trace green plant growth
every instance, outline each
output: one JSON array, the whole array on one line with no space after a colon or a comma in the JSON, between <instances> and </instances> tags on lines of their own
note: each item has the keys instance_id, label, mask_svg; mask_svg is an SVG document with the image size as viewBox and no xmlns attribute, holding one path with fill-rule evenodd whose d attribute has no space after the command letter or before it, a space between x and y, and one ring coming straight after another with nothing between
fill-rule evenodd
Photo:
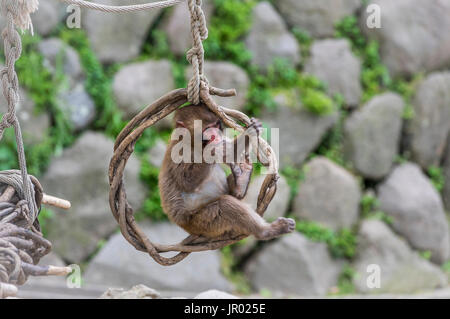
<instances>
[{"instance_id":1,"label":"green plant growth","mask_svg":"<svg viewBox=\"0 0 450 319\"><path fill-rule=\"evenodd\" d=\"M14 134L12 128L5 130L3 139L0 144L0 170L7 170L17 166L17 156L16 151Z\"/></svg>"},{"instance_id":2,"label":"green plant growth","mask_svg":"<svg viewBox=\"0 0 450 319\"><path fill-rule=\"evenodd\" d=\"M19 75L19 79L20 85L24 87L35 104L35 112L46 112L51 115L52 125L43 142L36 145L27 145L25 149L26 153L29 173L35 175L40 175L46 168L52 155L61 151L63 147L70 145L73 140L73 136L71 127L66 115L62 112L58 106L58 98L59 90L67 83L62 70L62 54L57 59L56 71L53 75L45 67L43 63L43 58L37 49L37 45L40 40L38 36L23 35L22 39L22 56L16 63L16 70ZM14 154L15 158L15 142L11 141L5 143L10 146L14 146L10 151L1 151L4 155L9 154L8 156ZM12 157L8 161L8 165L12 164Z\"/></svg>"},{"instance_id":3,"label":"green plant growth","mask_svg":"<svg viewBox=\"0 0 450 319\"><path fill-rule=\"evenodd\" d=\"M243 294L250 294L251 290L250 285L247 280L243 273L237 270L236 264L237 264L234 256L232 250L233 245L225 247L221 249L221 269L224 276L234 284L237 292Z\"/></svg>"},{"instance_id":4,"label":"green plant growth","mask_svg":"<svg viewBox=\"0 0 450 319\"><path fill-rule=\"evenodd\" d=\"M344 153L344 122L346 117L349 112L341 107L343 100L340 96L335 96L335 102L338 107L339 117L337 122L331 130L326 134L321 143L315 152L309 157L311 158L318 155L323 156L343 167L350 168L350 164L345 160Z\"/></svg>"},{"instance_id":5,"label":"green plant growth","mask_svg":"<svg viewBox=\"0 0 450 319\"><path fill-rule=\"evenodd\" d=\"M389 225L390 225L394 222L393 221L392 217L387 215L382 211L379 208L380 205L378 200L374 195L370 194L365 194L361 199L360 204L361 210L361 214L363 218L380 220L384 222Z\"/></svg>"},{"instance_id":6,"label":"green plant growth","mask_svg":"<svg viewBox=\"0 0 450 319\"><path fill-rule=\"evenodd\" d=\"M421 251L419 252L419 256L426 260L430 260L432 256L432 252L428 250L424 250L426 251Z\"/></svg>"},{"instance_id":7,"label":"green plant growth","mask_svg":"<svg viewBox=\"0 0 450 319\"><path fill-rule=\"evenodd\" d=\"M350 266L349 265L345 265L338 279L338 284L337 288L338 288L336 292L332 292L331 295L343 295L354 294L355 292L355 288L353 283L353 279L354 279L356 275L356 271Z\"/></svg>"},{"instance_id":8,"label":"green plant growth","mask_svg":"<svg viewBox=\"0 0 450 319\"><path fill-rule=\"evenodd\" d=\"M437 166L431 165L427 170L428 176L429 176L434 187L435 187L438 192L442 191L443 188L445 184L445 177L442 168Z\"/></svg>"},{"instance_id":9,"label":"green plant growth","mask_svg":"<svg viewBox=\"0 0 450 319\"><path fill-rule=\"evenodd\" d=\"M305 177L305 168L299 169L296 168L292 166L285 166L280 172L286 179L288 184L290 188L290 203L297 194L299 185L304 179Z\"/></svg>"},{"instance_id":10,"label":"green plant growth","mask_svg":"<svg viewBox=\"0 0 450 319\"><path fill-rule=\"evenodd\" d=\"M361 80L364 92L363 95L363 101L367 101L373 96L382 92L392 84L392 81L387 68L381 63L381 59L379 53L379 46L377 42L372 40L367 40L362 33L358 24L358 20L356 16L347 16L336 24L336 37L341 38L345 38L349 40L355 53L362 59L362 67Z\"/></svg>"},{"instance_id":11,"label":"green plant growth","mask_svg":"<svg viewBox=\"0 0 450 319\"><path fill-rule=\"evenodd\" d=\"M160 59L167 59L174 60L175 58L174 53L170 50L170 46L165 31L161 30L155 28L150 31L149 39L145 43L141 54L137 60Z\"/></svg>"},{"instance_id":12,"label":"green plant growth","mask_svg":"<svg viewBox=\"0 0 450 319\"><path fill-rule=\"evenodd\" d=\"M247 49L242 40L245 35L248 31L251 25L251 10L257 1L253 0L214 0L215 10L208 27L209 31L208 39L204 42L205 56L206 60L225 60L238 65L247 71L250 79L250 84L247 95L247 100L246 111L252 115L258 115L261 110L265 108L272 109L275 107L271 93L269 81L266 75L250 64L251 54Z\"/></svg>"},{"instance_id":13,"label":"green plant growth","mask_svg":"<svg viewBox=\"0 0 450 319\"><path fill-rule=\"evenodd\" d=\"M297 92L303 108L314 114L322 116L328 115L332 113L336 110L336 104L326 93L326 88L324 84L314 76L298 72L288 61L284 59L276 58L268 68L266 73L261 73L253 68L251 72L253 81L251 86L249 96L248 107L255 115L263 107L271 110L275 110L275 104L272 96L281 91L292 89Z\"/></svg>"},{"instance_id":14,"label":"green plant growth","mask_svg":"<svg viewBox=\"0 0 450 319\"><path fill-rule=\"evenodd\" d=\"M215 11L210 21L208 38L204 43L205 55L206 59L213 60L226 60L231 61L243 67L250 61L251 56L249 52L242 41L242 36L246 34L251 25L251 10L257 1L253 0L214 0Z\"/></svg>"},{"instance_id":15,"label":"green plant growth","mask_svg":"<svg viewBox=\"0 0 450 319\"><path fill-rule=\"evenodd\" d=\"M414 95L416 91L417 85L421 82L423 78L423 74L419 73L412 78L408 83L407 81L398 79L399 80L394 80L392 84L391 89L396 92L402 96L405 102L405 107L402 115L403 119L407 120L411 120L415 117L415 112L412 104L412 100Z\"/></svg>"},{"instance_id":16,"label":"green plant growth","mask_svg":"<svg viewBox=\"0 0 450 319\"><path fill-rule=\"evenodd\" d=\"M161 205L160 192L159 194L158 181L159 169L150 164L147 158L143 157L141 161L141 166L140 177L143 182L148 186L149 193L137 215L138 218L148 217L156 221L161 220L165 220L168 218L163 211Z\"/></svg>"},{"instance_id":17,"label":"green plant growth","mask_svg":"<svg viewBox=\"0 0 450 319\"><path fill-rule=\"evenodd\" d=\"M125 123L122 119L122 115L113 98L112 91L112 77L107 75L102 65L95 54L92 50L86 35L84 31L80 29L70 29L62 28L59 33L59 37L78 51L83 68L86 74L85 86L86 90L90 95L94 101L97 111L97 119L94 124L94 129L104 130L107 135L114 137L118 134L125 125Z\"/></svg>"},{"instance_id":18,"label":"green plant growth","mask_svg":"<svg viewBox=\"0 0 450 319\"><path fill-rule=\"evenodd\" d=\"M313 241L326 243L331 254L336 258L344 258L351 259L355 255L357 242L356 236L352 230L346 229L335 231L324 227L315 222L301 220L296 222L296 230L303 234L308 238Z\"/></svg>"},{"instance_id":19,"label":"green plant growth","mask_svg":"<svg viewBox=\"0 0 450 319\"><path fill-rule=\"evenodd\" d=\"M450 276L450 260L449 260L442 265L442 270L447 273L448 276Z\"/></svg>"},{"instance_id":20,"label":"green plant growth","mask_svg":"<svg viewBox=\"0 0 450 319\"><path fill-rule=\"evenodd\" d=\"M310 54L310 49L312 44L314 40L308 32L298 27L294 27L292 30L293 35L294 35L298 42L299 43L301 52L302 60L304 60L308 58Z\"/></svg>"},{"instance_id":21,"label":"green plant growth","mask_svg":"<svg viewBox=\"0 0 450 319\"><path fill-rule=\"evenodd\" d=\"M315 77L310 75L301 74L298 78L297 86L299 90L302 103L303 107L310 111L312 113L319 115L327 115L333 113L335 110L335 105L332 99L326 95L326 89L322 82Z\"/></svg>"},{"instance_id":22,"label":"green plant growth","mask_svg":"<svg viewBox=\"0 0 450 319\"><path fill-rule=\"evenodd\" d=\"M47 229L49 220L53 218L54 214L54 212L48 208L42 207L41 208L38 218L41 228L42 234L43 232L44 237L48 237L48 233Z\"/></svg>"},{"instance_id":23,"label":"green plant growth","mask_svg":"<svg viewBox=\"0 0 450 319\"><path fill-rule=\"evenodd\" d=\"M273 63L265 70L261 70L250 63L251 54L246 48L242 40L251 26L251 11L257 0L214 0L215 8L214 14L209 24L209 37L204 43L206 60L226 60L240 66L248 73L250 80L250 86L248 90L246 110L250 115L258 116L263 109L275 110L275 104L273 98L273 92L280 89L298 88L304 107L315 114L324 115L333 112L333 103L325 93L323 85L315 78L300 74L288 61L281 59L274 59ZM303 42L303 47L308 50L306 43L310 44L312 39L296 28L295 33L299 42Z\"/></svg>"},{"instance_id":24,"label":"green plant growth","mask_svg":"<svg viewBox=\"0 0 450 319\"><path fill-rule=\"evenodd\" d=\"M169 42L166 33L163 31L155 28L150 31L149 38L145 44L142 52L140 56L135 60L140 61L144 61L150 59L167 59L171 62L173 75L175 80L175 84L177 88L187 87L187 82L185 78L185 70L188 65L188 62L184 56L180 57L176 57L170 49Z\"/></svg>"},{"instance_id":25,"label":"green plant growth","mask_svg":"<svg viewBox=\"0 0 450 319\"><path fill-rule=\"evenodd\" d=\"M84 69L87 76L85 84L88 93L92 96L97 108L98 118L94 124L94 128L105 131L110 136L114 139L126 123L122 118L122 115L114 101L112 93L112 78L119 65L112 65L109 70L105 70L93 51L91 49L87 38L85 34L82 30L72 30L62 29L59 36L66 42L77 49ZM163 220L168 219L161 208L160 199L160 195L158 187L158 179L159 169L151 165L146 157L146 153L153 144L158 135L166 138L167 132L162 132L157 134L153 128L148 128L140 138L135 147L135 154L140 158L141 164L140 178L148 188L149 192L141 208L136 214L137 218L149 217L153 220ZM152 40L147 44L141 57L137 59L159 58L164 57L174 59L168 47L167 40L162 32L153 31L150 37ZM180 66L177 71L181 74Z\"/></svg>"}]
</instances>

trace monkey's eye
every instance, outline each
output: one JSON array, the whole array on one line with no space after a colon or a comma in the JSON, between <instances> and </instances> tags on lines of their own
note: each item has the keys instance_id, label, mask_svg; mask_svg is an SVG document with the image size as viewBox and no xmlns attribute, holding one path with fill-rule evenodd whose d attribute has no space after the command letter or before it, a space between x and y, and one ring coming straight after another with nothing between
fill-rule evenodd
<instances>
[{"instance_id":1,"label":"monkey's eye","mask_svg":"<svg viewBox=\"0 0 450 319\"><path fill-rule=\"evenodd\" d=\"M210 128L216 128L221 130L222 129L222 125L220 120L218 120L218 121L212 124L210 124L204 129L206 130Z\"/></svg>"}]
</instances>

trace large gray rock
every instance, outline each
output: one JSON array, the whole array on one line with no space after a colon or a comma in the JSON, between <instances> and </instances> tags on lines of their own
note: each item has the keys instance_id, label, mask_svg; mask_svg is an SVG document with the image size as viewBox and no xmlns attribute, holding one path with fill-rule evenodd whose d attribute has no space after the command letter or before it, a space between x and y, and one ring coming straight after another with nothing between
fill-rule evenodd
<instances>
[{"instance_id":1,"label":"large gray rock","mask_svg":"<svg viewBox=\"0 0 450 319\"><path fill-rule=\"evenodd\" d=\"M251 259L245 267L245 271L253 287L258 290L264 289L268 289L273 292L282 292L285 294L290 294L311 296L315 295L322 296L326 294L330 288L336 285L341 268L341 264L331 258L326 245L322 243L316 243L309 240L299 233L295 232L268 244L255 256Z\"/></svg>"},{"instance_id":2,"label":"large gray rock","mask_svg":"<svg viewBox=\"0 0 450 319\"><path fill-rule=\"evenodd\" d=\"M166 60L161 60L157 61L150 61L133 63L125 66L115 75L113 83L113 92L118 106L125 114L126 118L131 118L148 105L175 88L175 83L170 62Z\"/></svg>"},{"instance_id":3,"label":"large gray rock","mask_svg":"<svg viewBox=\"0 0 450 319\"><path fill-rule=\"evenodd\" d=\"M169 290L199 292L210 289L229 291L233 288L220 272L220 255L218 251L213 251L194 253L178 264L168 267L157 264L148 254L138 251L124 239L121 234L115 234L92 261L86 271L84 279L88 283L99 283L117 287L128 287L140 283L161 291ZM150 226L142 224L142 229L152 241L163 244L177 243L188 235L177 226L167 223L160 223Z\"/></svg>"},{"instance_id":4,"label":"large gray rock","mask_svg":"<svg viewBox=\"0 0 450 319\"><path fill-rule=\"evenodd\" d=\"M66 78L68 78L70 86L72 86L79 81L83 80L84 73L80 61L79 56L76 50L57 38L50 38L41 41L38 46L40 52L44 58L44 64L48 70L54 74L58 71L63 73Z\"/></svg>"},{"instance_id":5,"label":"large gray rock","mask_svg":"<svg viewBox=\"0 0 450 319\"><path fill-rule=\"evenodd\" d=\"M83 11L82 20L82 27L86 29L88 37L94 51L102 62L125 62L139 55L140 50L148 31L149 27L159 14L160 10L156 9L154 10L147 10L122 14L114 14L101 12L94 10L87 10ZM122 0L99 0L95 2L100 4L120 6L125 4ZM140 4L147 3L149 0L136 0L132 4Z\"/></svg>"},{"instance_id":6,"label":"large gray rock","mask_svg":"<svg viewBox=\"0 0 450 319\"><path fill-rule=\"evenodd\" d=\"M411 246L422 251L430 251L432 255L431 260L438 263L444 262L449 256L449 229L441 198L439 194L417 165L410 163L405 163L395 168L385 181L378 188L378 198L380 205L380 210L392 217L393 221L392 225L395 231L407 239Z\"/></svg>"},{"instance_id":7,"label":"large gray rock","mask_svg":"<svg viewBox=\"0 0 450 319\"><path fill-rule=\"evenodd\" d=\"M281 176L278 182L277 186L277 190L276 194L269 205L263 217L267 220L274 220L285 215L288 209L290 196L290 188L285 178ZM249 186L248 191L243 201L249 204L254 209L256 209L258 196L260 191L266 175L261 175L254 178L251 182Z\"/></svg>"},{"instance_id":8,"label":"large gray rock","mask_svg":"<svg viewBox=\"0 0 450 319\"><path fill-rule=\"evenodd\" d=\"M361 61L352 53L349 41L345 39L328 39L314 42L311 48L311 55L305 66L305 71L315 76L326 84L330 95L340 94L344 99L346 105L353 106L357 106L361 100L362 90L360 82Z\"/></svg>"},{"instance_id":9,"label":"large gray rock","mask_svg":"<svg viewBox=\"0 0 450 319\"><path fill-rule=\"evenodd\" d=\"M366 28L367 13L365 9L361 20L361 24L365 33L372 39L379 41L382 60L388 67L393 76L399 76L412 75L418 72L436 70L450 65L450 33L443 30L450 30L450 21L448 17L450 13L450 2L445 0L424 1L420 0L373 0L369 2L379 5L381 10L381 28Z\"/></svg>"},{"instance_id":10,"label":"large gray rock","mask_svg":"<svg viewBox=\"0 0 450 319\"><path fill-rule=\"evenodd\" d=\"M167 150L167 142L165 142L161 139L157 139L154 146L149 150L149 155L148 159L151 164L156 167L160 168L163 162L166 150Z\"/></svg>"},{"instance_id":11,"label":"large gray rock","mask_svg":"<svg viewBox=\"0 0 450 319\"><path fill-rule=\"evenodd\" d=\"M445 160L443 164L444 184L443 190L442 191L442 195L445 207L449 212L450 210L450 139L448 139L446 157L445 155ZM449 244L449 248L450 250L450 245ZM449 252L449 257L450 255L450 251Z\"/></svg>"},{"instance_id":12,"label":"large gray rock","mask_svg":"<svg viewBox=\"0 0 450 319\"><path fill-rule=\"evenodd\" d=\"M335 0L331 1L327 0L278 0L274 2L282 15L291 26L300 28L309 32L312 36L317 38L330 37L334 35L334 27L336 23L346 16L352 15L361 5L361 0Z\"/></svg>"},{"instance_id":13,"label":"large gray rock","mask_svg":"<svg viewBox=\"0 0 450 319\"><path fill-rule=\"evenodd\" d=\"M38 34L44 36L49 35L57 26L63 19L65 15L66 9L66 5L65 5L58 1L39 1L39 8L36 12L31 15L34 31Z\"/></svg>"},{"instance_id":14,"label":"large gray rock","mask_svg":"<svg viewBox=\"0 0 450 319\"><path fill-rule=\"evenodd\" d=\"M279 129L279 141L272 141L270 145L274 146L278 142L280 161L280 166L284 167L291 165L299 167L303 162L311 151L315 149L319 144L326 132L333 127L337 120L337 113L335 112L329 115L316 115L303 108L297 93L293 92L279 93L275 98L277 105L276 111L265 110L260 118L271 129ZM272 132L272 138L276 132Z\"/></svg>"},{"instance_id":15,"label":"large gray rock","mask_svg":"<svg viewBox=\"0 0 450 319\"><path fill-rule=\"evenodd\" d=\"M359 110L352 113L350 117L346 120L344 128L345 135L344 144L344 153L346 158L350 161L357 172L367 178L374 179L380 179L389 173L391 169L399 148L402 126L402 115L404 103L400 95L392 93L386 93L374 97Z\"/></svg>"},{"instance_id":16,"label":"large gray rock","mask_svg":"<svg viewBox=\"0 0 450 319\"><path fill-rule=\"evenodd\" d=\"M51 38L43 40L39 43L38 48L44 59L44 65L55 77L58 73L62 73L65 77L66 82L59 87L58 106L65 115L71 124L74 131L79 131L85 128L94 120L96 113L95 104L90 96L86 91L83 84L84 78L84 73L78 53L71 47L58 38Z\"/></svg>"},{"instance_id":17,"label":"large gray rock","mask_svg":"<svg viewBox=\"0 0 450 319\"><path fill-rule=\"evenodd\" d=\"M19 89L19 102L16 107L17 116L19 120L24 141L27 144L36 144L42 142L47 137L47 133L50 126L50 116L44 111L36 112L35 104L23 89ZM0 116L4 114L8 109L6 100L2 92L0 94ZM0 68L4 68L1 64Z\"/></svg>"},{"instance_id":18,"label":"large gray rock","mask_svg":"<svg viewBox=\"0 0 450 319\"><path fill-rule=\"evenodd\" d=\"M171 52L178 56L183 56L187 50L191 48L193 42L190 27L190 15L188 10L187 1L173 7L169 15L163 23L163 29L167 36ZM214 8L212 0L202 0L202 9L205 15L207 27Z\"/></svg>"},{"instance_id":19,"label":"large gray rock","mask_svg":"<svg viewBox=\"0 0 450 319\"><path fill-rule=\"evenodd\" d=\"M94 120L96 113L96 109L95 104L91 97L86 91L83 84L79 82L73 89L69 91L61 92L59 99L59 107L67 117L72 125L72 129L76 131L80 131L88 127L90 123Z\"/></svg>"},{"instance_id":20,"label":"large gray rock","mask_svg":"<svg viewBox=\"0 0 450 319\"><path fill-rule=\"evenodd\" d=\"M134 286L130 289L126 290L122 288L110 288L103 294L98 299L157 299L162 297L157 291L146 286L141 284L138 285Z\"/></svg>"},{"instance_id":21,"label":"large gray rock","mask_svg":"<svg viewBox=\"0 0 450 319\"><path fill-rule=\"evenodd\" d=\"M245 41L247 48L252 52L252 63L261 67L265 68L271 64L275 58L282 58L286 59L294 65L300 62L300 54L298 42L293 35L289 33L283 20L269 2L262 2L253 7L252 18L253 24Z\"/></svg>"},{"instance_id":22,"label":"large gray rock","mask_svg":"<svg viewBox=\"0 0 450 319\"><path fill-rule=\"evenodd\" d=\"M447 138L450 131L450 72L443 72L441 73L434 73L428 76L419 86L413 101L414 117L408 125L409 145L413 159L425 169L432 165L438 166L440 164L446 145Z\"/></svg>"},{"instance_id":23,"label":"large gray rock","mask_svg":"<svg viewBox=\"0 0 450 319\"><path fill-rule=\"evenodd\" d=\"M48 221L48 238L53 244L53 250L66 260L78 263L85 260L90 254L94 252L100 240L109 235L117 228L117 224L110 211L108 198L109 194L108 168L113 149L113 141L99 133L85 132L72 147L65 149L60 157L53 158L48 169L41 181L46 193L70 200L73 207L67 212L54 209L56 214ZM125 180L128 200L135 210L139 208L145 197L145 186L139 181L140 161L133 155L128 162L125 171Z\"/></svg>"},{"instance_id":24,"label":"large gray rock","mask_svg":"<svg viewBox=\"0 0 450 319\"><path fill-rule=\"evenodd\" d=\"M219 291L215 289L212 289L201 293L194 297L194 299L237 299L239 298L235 296L225 292Z\"/></svg>"},{"instance_id":25,"label":"large gray rock","mask_svg":"<svg viewBox=\"0 0 450 319\"><path fill-rule=\"evenodd\" d=\"M213 99L217 101L217 103L225 107L240 110L242 110L246 102L246 98L249 85L249 79L247 73L241 68L229 62L211 62L207 61L204 65L204 72L210 84L215 87L225 89L230 89L235 88L237 92L237 96L233 97L220 97L214 96ZM193 75L192 67L188 67L186 70L186 79L189 80Z\"/></svg>"},{"instance_id":26,"label":"large gray rock","mask_svg":"<svg viewBox=\"0 0 450 319\"><path fill-rule=\"evenodd\" d=\"M357 290L363 293L414 293L426 290L430 290L447 285L447 279L445 275L437 266L422 258L416 253L412 251L406 242L397 236L390 230L386 224L378 220L366 220L362 222L358 239L358 253L355 261L353 265L357 274L354 278L354 283ZM380 284L379 288L371 288L367 283L372 283L371 277L376 275L369 265L375 265L379 267L380 275Z\"/></svg>"},{"instance_id":27,"label":"large gray rock","mask_svg":"<svg viewBox=\"0 0 450 319\"><path fill-rule=\"evenodd\" d=\"M306 164L305 169L305 179L300 183L298 194L294 200L293 214L298 217L317 222L334 230L351 227L358 220L359 205L361 194L357 180L348 172L343 168L323 157L316 157Z\"/></svg>"}]
</instances>

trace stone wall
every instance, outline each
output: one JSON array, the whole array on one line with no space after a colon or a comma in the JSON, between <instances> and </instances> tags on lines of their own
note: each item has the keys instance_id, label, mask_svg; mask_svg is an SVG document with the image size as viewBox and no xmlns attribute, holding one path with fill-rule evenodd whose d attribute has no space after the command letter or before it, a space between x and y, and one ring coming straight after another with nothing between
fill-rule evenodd
<instances>
[{"instance_id":1,"label":"stone wall","mask_svg":"<svg viewBox=\"0 0 450 319\"><path fill-rule=\"evenodd\" d=\"M269 127L279 128L281 176L278 193L267 212L267 220L287 215L297 219L298 232L264 244L249 239L223 252L196 253L174 267L162 268L144 254L136 251L116 231L117 225L109 211L107 171L114 138L106 123L98 124L105 107L86 86L92 72L78 47L70 46L58 30L65 20L64 9L56 0L46 0L32 19L39 38L36 49L50 75L63 71L65 80L58 90L58 106L71 124L74 141L54 150L41 178L47 192L72 200L73 209L68 213L55 211L44 226L62 263L83 263L85 283L127 288L142 283L155 289L198 292L210 289L259 293L265 296L320 296L343 293L418 293L448 286L447 276L450 269L450 238L449 231L450 185L450 0L371 0L381 8L381 28L368 28L365 22L368 16L362 0L289 0L257 1L248 12L249 27L234 40L250 55L244 62L232 55L227 47L218 59L213 56L213 45L207 45L206 75L214 86L238 89L238 97L219 101L225 105L256 115ZM122 121L129 120L152 101L186 81L191 72L183 58L190 45L187 10L181 5L175 8L135 14L112 15L82 10L82 28L93 54L105 72L112 100ZM159 139L131 158L125 171L129 200L136 209L143 206L151 214L153 208L148 208L148 198L157 198L157 189L142 181L143 169L149 165L158 171L171 121L164 121L154 132ZM33 110L38 98L24 81L19 115L28 145L40 145L57 121L51 110ZM184 235L181 230L165 221L156 222L147 216L145 229L153 240L165 243L175 242ZM212 0L203 0L212 39L217 35L217 24L224 15ZM309 101L306 97L321 92L332 104L331 111L324 114L314 109L322 100ZM381 272L380 288L372 288L367 284L371 265L376 265ZM262 177L255 177L246 200L251 206L255 204ZM272 105L255 104L255 95L265 92ZM291 73L305 81L282 82ZM155 54L166 43L169 53L164 56ZM95 2L118 5L118 0L103 0ZM276 69L279 60L289 66L285 69ZM5 110L5 101L0 99L0 112ZM167 42L158 42L160 34Z\"/></svg>"}]
</instances>

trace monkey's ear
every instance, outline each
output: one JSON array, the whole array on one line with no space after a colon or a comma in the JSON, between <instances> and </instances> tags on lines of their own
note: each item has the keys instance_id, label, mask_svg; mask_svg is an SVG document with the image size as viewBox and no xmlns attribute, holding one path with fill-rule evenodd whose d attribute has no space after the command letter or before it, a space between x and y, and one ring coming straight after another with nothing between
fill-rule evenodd
<instances>
[{"instance_id":1,"label":"monkey's ear","mask_svg":"<svg viewBox=\"0 0 450 319\"><path fill-rule=\"evenodd\" d=\"M181 127L185 128L186 127L184 123L185 122L180 121L176 121L176 128L180 128Z\"/></svg>"}]
</instances>

